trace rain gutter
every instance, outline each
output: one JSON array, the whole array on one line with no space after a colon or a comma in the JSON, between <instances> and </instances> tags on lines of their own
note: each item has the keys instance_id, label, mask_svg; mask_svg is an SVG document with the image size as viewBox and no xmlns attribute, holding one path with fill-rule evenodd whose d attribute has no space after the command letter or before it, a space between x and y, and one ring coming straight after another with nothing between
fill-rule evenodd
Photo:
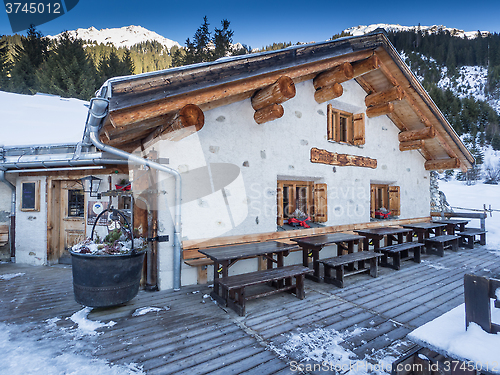
<instances>
[{"instance_id":1,"label":"rain gutter","mask_svg":"<svg viewBox=\"0 0 500 375\"><path fill-rule=\"evenodd\" d=\"M110 81L108 81L103 86L95 98L91 99L89 109L85 131L84 138L82 142L82 146L89 146L92 144L99 149L124 159L132 164L145 166L173 175L175 179L175 207L174 230L174 275L173 286L174 290L179 290L181 285L181 267L182 257L181 234L181 188L182 186L180 173L174 169L170 168L158 163L137 156L105 144L100 141L98 133L102 125L103 119L108 115L109 102L107 98L107 94Z\"/></svg>"}]
</instances>

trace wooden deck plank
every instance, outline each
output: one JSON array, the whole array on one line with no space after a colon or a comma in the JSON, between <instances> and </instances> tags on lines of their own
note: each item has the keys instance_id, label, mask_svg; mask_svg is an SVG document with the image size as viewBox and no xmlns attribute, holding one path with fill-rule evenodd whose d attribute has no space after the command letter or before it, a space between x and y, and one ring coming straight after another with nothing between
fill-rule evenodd
<instances>
[{"instance_id":1,"label":"wooden deck plank","mask_svg":"<svg viewBox=\"0 0 500 375\"><path fill-rule=\"evenodd\" d=\"M221 366L213 371L208 372L207 374L216 375L225 375L247 373L252 372L252 373L261 375L266 374L272 374L276 371L282 370L287 365L282 361L277 359L273 353L263 349L252 356L248 356L238 361L227 365L225 361L223 367ZM267 367L274 367L271 373ZM220 359L224 362L224 357ZM259 364L265 364L260 366Z\"/></svg>"},{"instance_id":2,"label":"wooden deck plank","mask_svg":"<svg viewBox=\"0 0 500 375\"><path fill-rule=\"evenodd\" d=\"M258 345L254 345L230 352L225 355L217 357L193 367L176 372L176 375L190 375L194 373L206 374L208 372L212 372L219 369L218 374L235 374L238 370L240 371L245 368L250 369L254 367L256 363L247 360L254 357L259 358L258 355L271 354L265 351L265 348Z\"/></svg>"},{"instance_id":3,"label":"wooden deck plank","mask_svg":"<svg viewBox=\"0 0 500 375\"><path fill-rule=\"evenodd\" d=\"M148 374L164 374L173 373L177 374L181 371L190 369L191 371L194 366L201 365L214 359L225 355L229 353L233 353L240 349L246 349L254 345L258 345L255 339L248 337L243 337L240 339L214 345L216 343L206 343L207 349L201 352L190 353L187 349L181 358L174 353L171 357L165 358L161 355L157 355L145 362L145 369ZM256 354L252 350L251 355ZM197 372L189 372L193 374Z\"/></svg>"},{"instance_id":4,"label":"wooden deck plank","mask_svg":"<svg viewBox=\"0 0 500 375\"><path fill-rule=\"evenodd\" d=\"M405 336L411 330L433 319L463 302L463 275L471 272L496 278L500 272L498 257L483 246L477 246L473 249L460 248L457 253L445 252L445 258L424 254L421 264L406 262L400 271L382 268L377 279L351 275L343 289L309 280L305 282L306 299L301 300L284 293L248 302L246 316L242 318L204 298L212 290L206 285L184 287L179 291L141 292L127 304L111 309L94 309L87 318L104 322L115 321L117 325L97 330L102 334L88 342L95 357L121 364L136 363L144 367L144 373L235 374L292 374L287 359L280 359L275 352L265 348L271 343L279 347L286 343L291 333L312 331L318 328L343 332L361 328L367 329L358 335L347 338L343 345L362 359L373 351L386 350L395 341L403 347L413 345ZM0 263L0 274L25 273L9 280L0 280L0 322L11 324L35 323L36 330L30 331L27 325L24 332L42 334L46 337L56 337L61 328L69 329L76 324L66 318L84 307L74 302L70 267L34 267ZM159 307L161 311L138 316L132 316L141 307ZM60 317L53 331L46 331L47 319Z\"/></svg>"}]
</instances>

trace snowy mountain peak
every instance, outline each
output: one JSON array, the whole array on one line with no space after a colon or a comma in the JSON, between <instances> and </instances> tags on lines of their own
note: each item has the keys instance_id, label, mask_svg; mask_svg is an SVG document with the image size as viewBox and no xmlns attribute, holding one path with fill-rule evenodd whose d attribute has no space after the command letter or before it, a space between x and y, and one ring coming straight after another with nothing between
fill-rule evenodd
<instances>
[{"instance_id":1,"label":"snowy mountain peak","mask_svg":"<svg viewBox=\"0 0 500 375\"><path fill-rule=\"evenodd\" d=\"M94 41L98 43L108 44L112 44L117 48L124 47L129 48L138 43L149 41L156 41L169 49L174 46L181 46L178 42L166 38L154 32L144 28L144 27L132 25L120 28L101 29L99 30L92 26L87 29L78 28L77 30L68 31L70 35L88 41ZM61 34L53 36L47 36L52 39L57 39Z\"/></svg>"},{"instance_id":2,"label":"snowy mountain peak","mask_svg":"<svg viewBox=\"0 0 500 375\"><path fill-rule=\"evenodd\" d=\"M437 33L440 31L448 31L453 36L464 38L472 39L477 37L478 31L472 31L466 32L462 30L454 28L449 28L445 26L441 25L423 26L402 26L398 24L373 24L368 26L364 25L361 25L349 28L343 31L349 33L355 36L363 35L372 32L378 28L382 28L388 31L398 32L409 31L416 31L420 28L421 31L426 31L429 33ZM488 31L481 31L481 36L486 36L491 33Z\"/></svg>"}]
</instances>

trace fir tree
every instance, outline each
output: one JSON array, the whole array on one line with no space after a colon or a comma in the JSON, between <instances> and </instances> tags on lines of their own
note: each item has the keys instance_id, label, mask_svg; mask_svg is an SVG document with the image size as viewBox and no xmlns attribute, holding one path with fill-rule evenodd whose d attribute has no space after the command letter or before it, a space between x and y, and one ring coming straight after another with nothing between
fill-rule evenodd
<instances>
[{"instance_id":1,"label":"fir tree","mask_svg":"<svg viewBox=\"0 0 500 375\"><path fill-rule=\"evenodd\" d=\"M232 54L232 49L233 39L232 39L234 32L229 29L230 22L225 19L221 21L222 29L215 29L213 40L214 47L213 54L213 60L223 57L227 56Z\"/></svg>"},{"instance_id":2,"label":"fir tree","mask_svg":"<svg viewBox=\"0 0 500 375\"><path fill-rule=\"evenodd\" d=\"M7 90L9 85L9 74L11 66L10 60L8 56L8 44L7 40L0 36L0 90Z\"/></svg>"},{"instance_id":3,"label":"fir tree","mask_svg":"<svg viewBox=\"0 0 500 375\"><path fill-rule=\"evenodd\" d=\"M134 64L131 58L130 51L125 51L122 59L119 58L116 52L113 49L109 54L109 56L102 56L98 67L98 73L100 81L103 83L110 78L114 77L130 75L134 73Z\"/></svg>"},{"instance_id":4,"label":"fir tree","mask_svg":"<svg viewBox=\"0 0 500 375\"><path fill-rule=\"evenodd\" d=\"M121 63L122 69L122 75L129 75L134 74L135 66L131 56L131 52L129 50L125 50Z\"/></svg>"},{"instance_id":5,"label":"fir tree","mask_svg":"<svg viewBox=\"0 0 500 375\"><path fill-rule=\"evenodd\" d=\"M196 31L191 41L191 37L186 39L185 47L182 52L178 50L173 51L172 56L172 66L179 66L203 62L213 61L219 58L233 54L232 47L232 37L234 32L229 29L230 22L226 20L221 21L221 29L216 28L212 39L207 17L205 16L202 24ZM240 50L236 53L241 54L247 52Z\"/></svg>"},{"instance_id":6,"label":"fir tree","mask_svg":"<svg viewBox=\"0 0 500 375\"><path fill-rule=\"evenodd\" d=\"M11 73L11 87L14 92L25 94L35 94L39 89L39 81L37 76L37 72L41 65L46 61L49 54L49 47L50 41L32 26L28 30L26 37L21 37L20 45L16 45L14 51L14 64Z\"/></svg>"},{"instance_id":7,"label":"fir tree","mask_svg":"<svg viewBox=\"0 0 500 375\"><path fill-rule=\"evenodd\" d=\"M86 53L83 47L83 40L74 38L65 31L57 41L53 51L47 60L42 66L38 74L41 90L47 93L59 95L63 97L67 97L78 98L88 100L93 96L97 88L96 79L96 71L91 59Z\"/></svg>"},{"instance_id":8,"label":"fir tree","mask_svg":"<svg viewBox=\"0 0 500 375\"><path fill-rule=\"evenodd\" d=\"M172 60L172 67L176 67L184 65L184 61L186 61L186 50L183 48L172 48L173 52L171 52Z\"/></svg>"},{"instance_id":9,"label":"fir tree","mask_svg":"<svg viewBox=\"0 0 500 375\"><path fill-rule=\"evenodd\" d=\"M209 50L209 44L211 41L211 34L209 30L209 25L207 17L208 16L204 16L203 23L197 30L193 38L193 43L195 48L194 52L194 57L195 63L200 62L206 62L211 60L211 54Z\"/></svg>"}]
</instances>

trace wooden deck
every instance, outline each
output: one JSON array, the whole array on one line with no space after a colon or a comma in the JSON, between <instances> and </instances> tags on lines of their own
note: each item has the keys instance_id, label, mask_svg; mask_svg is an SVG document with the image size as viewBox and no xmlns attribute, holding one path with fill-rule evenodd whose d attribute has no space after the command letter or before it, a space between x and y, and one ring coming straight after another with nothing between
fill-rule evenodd
<instances>
[{"instance_id":1,"label":"wooden deck","mask_svg":"<svg viewBox=\"0 0 500 375\"><path fill-rule=\"evenodd\" d=\"M93 336L80 335L76 341L68 333L75 329L75 323L67 318L84 308L73 300L71 269L69 266L33 267L4 263L0 266L0 322L20 327L20 331L49 340L54 339L65 340L71 348L105 360L113 364L138 364L146 374L291 374L290 362L304 360L304 352L290 345L298 339L320 337L322 345L328 345L327 335L343 335L340 345L353 353L352 361L363 360L375 363L385 357L395 357L415 345L405 337L409 331L433 319L463 302L463 277L466 272L492 277L500 276L500 258L486 250L485 245L473 249L460 248L458 252L446 251L444 258L433 255L423 255L421 264L404 262L400 271L381 267L378 279L361 274L347 278L343 290L329 284L306 281L306 299L300 300L291 294L284 293L248 302L246 317L240 317L231 310L222 309L207 297L211 290L207 285L184 287L180 291L140 292L136 298L126 305L110 309L94 309L87 318L103 322L115 321L115 326L97 329L101 334ZM156 307L162 310L138 316L132 315L140 307ZM2 279L1 275L25 273L9 280ZM327 353L332 348L317 348Z\"/></svg>"}]
</instances>

